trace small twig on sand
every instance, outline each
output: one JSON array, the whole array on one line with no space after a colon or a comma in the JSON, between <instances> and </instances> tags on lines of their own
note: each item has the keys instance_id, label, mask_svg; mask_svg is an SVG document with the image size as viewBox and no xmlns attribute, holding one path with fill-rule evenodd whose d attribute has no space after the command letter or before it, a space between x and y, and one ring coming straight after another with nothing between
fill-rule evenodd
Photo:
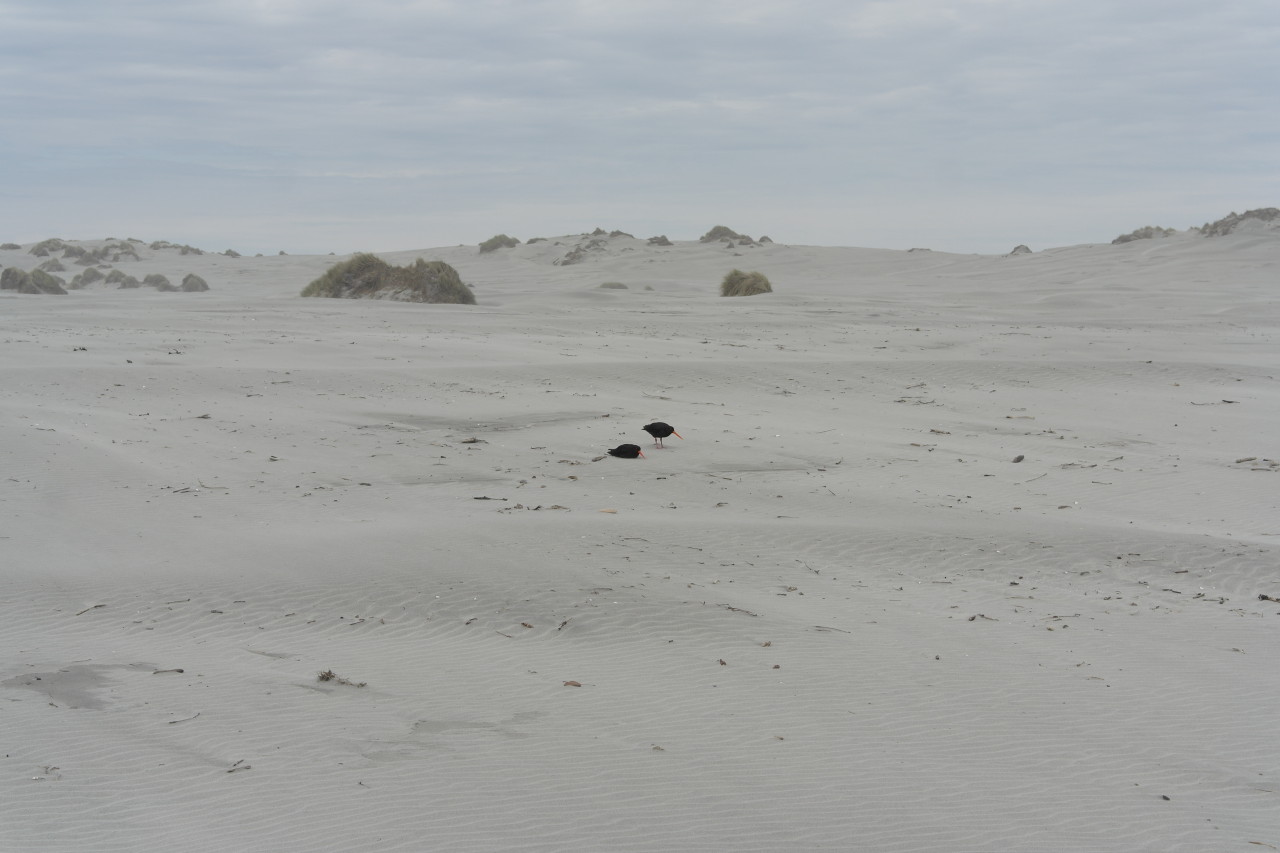
<instances>
[{"instance_id":1,"label":"small twig on sand","mask_svg":"<svg viewBox=\"0 0 1280 853\"><path fill-rule=\"evenodd\" d=\"M200 712L198 712L191 717L177 720L167 721L170 725L184 722L192 720L200 716Z\"/></svg>"},{"instance_id":2,"label":"small twig on sand","mask_svg":"<svg viewBox=\"0 0 1280 853\"><path fill-rule=\"evenodd\" d=\"M104 604L95 604L75 614L75 616L79 616L94 609L101 608L107 606Z\"/></svg>"}]
</instances>

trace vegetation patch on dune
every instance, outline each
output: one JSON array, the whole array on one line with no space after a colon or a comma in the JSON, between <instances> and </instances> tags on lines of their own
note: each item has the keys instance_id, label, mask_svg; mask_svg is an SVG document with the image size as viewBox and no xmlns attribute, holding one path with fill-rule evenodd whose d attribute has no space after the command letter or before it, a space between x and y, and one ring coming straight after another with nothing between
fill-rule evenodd
<instances>
[{"instance_id":1,"label":"vegetation patch on dune","mask_svg":"<svg viewBox=\"0 0 1280 853\"><path fill-rule=\"evenodd\" d=\"M1164 228L1157 226L1148 226L1134 230L1127 234L1121 235L1111 241L1113 245L1126 243L1138 240L1160 238L1173 235L1177 233L1176 229L1170 228Z\"/></svg>"},{"instance_id":2,"label":"vegetation patch on dune","mask_svg":"<svg viewBox=\"0 0 1280 853\"><path fill-rule=\"evenodd\" d=\"M89 268L78 274L72 278L70 285L72 289L81 289L95 282L105 278L104 274L95 268Z\"/></svg>"},{"instance_id":3,"label":"vegetation patch on dune","mask_svg":"<svg viewBox=\"0 0 1280 853\"><path fill-rule=\"evenodd\" d=\"M365 298L427 303L475 304L475 297L470 288L462 282L456 270L444 261L427 261L420 258L412 265L405 267L392 266L371 253L360 253L328 270L324 275L310 283L301 293L302 297Z\"/></svg>"},{"instance_id":4,"label":"vegetation patch on dune","mask_svg":"<svg viewBox=\"0 0 1280 853\"><path fill-rule=\"evenodd\" d=\"M763 235L758 242L746 234L741 234L725 226L717 225L711 229L698 240L702 243L708 243L722 241L731 247L736 246L743 246L752 247L773 242L769 237Z\"/></svg>"},{"instance_id":5,"label":"vegetation patch on dune","mask_svg":"<svg viewBox=\"0 0 1280 853\"><path fill-rule=\"evenodd\" d=\"M46 294L51 295L66 295L67 291L63 286L65 282L43 270L36 269L29 273L16 267L9 267L0 272L0 290L6 290L20 293L36 295Z\"/></svg>"},{"instance_id":6,"label":"vegetation patch on dune","mask_svg":"<svg viewBox=\"0 0 1280 853\"><path fill-rule=\"evenodd\" d=\"M1231 233L1248 220L1255 220L1263 223L1272 222L1280 219L1280 209L1271 207L1249 210L1242 214L1233 213L1213 223L1207 223L1199 229L1203 236L1224 236Z\"/></svg>"},{"instance_id":7,"label":"vegetation patch on dune","mask_svg":"<svg viewBox=\"0 0 1280 853\"><path fill-rule=\"evenodd\" d=\"M505 234L498 234L479 244L479 252L482 254L492 252L502 248L511 248L520 245L520 241Z\"/></svg>"},{"instance_id":8,"label":"vegetation patch on dune","mask_svg":"<svg viewBox=\"0 0 1280 853\"><path fill-rule=\"evenodd\" d=\"M718 225L713 227L707 232L699 238L699 242L705 243L728 240L729 241L736 241L747 236L740 234L726 226Z\"/></svg>"},{"instance_id":9,"label":"vegetation patch on dune","mask_svg":"<svg viewBox=\"0 0 1280 853\"><path fill-rule=\"evenodd\" d=\"M135 277L126 273L116 268L106 275L105 284L117 284L119 289L135 289L141 287L142 283Z\"/></svg>"},{"instance_id":10,"label":"vegetation patch on dune","mask_svg":"<svg viewBox=\"0 0 1280 853\"><path fill-rule=\"evenodd\" d=\"M721 296L727 297L748 296L772 292L771 283L765 275L759 272L745 272L735 268L725 276L721 284Z\"/></svg>"}]
</instances>

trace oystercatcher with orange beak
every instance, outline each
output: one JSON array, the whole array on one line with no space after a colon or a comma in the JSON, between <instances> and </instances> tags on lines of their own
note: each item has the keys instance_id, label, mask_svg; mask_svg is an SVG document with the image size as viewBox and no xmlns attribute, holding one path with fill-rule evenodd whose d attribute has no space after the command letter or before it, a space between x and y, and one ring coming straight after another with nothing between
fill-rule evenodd
<instances>
[{"instance_id":1,"label":"oystercatcher with orange beak","mask_svg":"<svg viewBox=\"0 0 1280 853\"><path fill-rule=\"evenodd\" d=\"M671 425L663 422L654 422L643 427L643 430L647 432L654 437L656 447L661 448L664 446L661 440L674 434L678 438L682 438Z\"/></svg>"}]
</instances>

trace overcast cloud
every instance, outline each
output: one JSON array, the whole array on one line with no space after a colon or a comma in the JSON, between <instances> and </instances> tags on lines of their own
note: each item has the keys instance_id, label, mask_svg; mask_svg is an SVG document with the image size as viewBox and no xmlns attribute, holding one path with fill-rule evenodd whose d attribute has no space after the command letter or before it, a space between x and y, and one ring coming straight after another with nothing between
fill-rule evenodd
<instances>
[{"instance_id":1,"label":"overcast cloud","mask_svg":"<svg viewBox=\"0 0 1280 853\"><path fill-rule=\"evenodd\" d=\"M1185 228L1247 207L1280 206L1280 4L1273 0L895 0L886 3L855 0L630 0L200 0L0 0L0 241L131 236L249 252L387 251L480 241L501 231L524 239L603 228L692 240L716 224L790 243L985 252L1104 241L1145 224Z\"/></svg>"}]
</instances>

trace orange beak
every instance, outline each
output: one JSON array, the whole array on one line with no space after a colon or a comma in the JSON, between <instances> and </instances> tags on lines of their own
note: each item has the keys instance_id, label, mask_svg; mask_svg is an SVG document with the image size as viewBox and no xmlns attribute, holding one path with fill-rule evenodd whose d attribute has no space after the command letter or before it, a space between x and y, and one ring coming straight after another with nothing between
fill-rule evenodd
<instances>
[{"instance_id":1,"label":"orange beak","mask_svg":"<svg viewBox=\"0 0 1280 853\"><path fill-rule=\"evenodd\" d=\"M682 439L683 440L679 433L673 430L673 434L677 437Z\"/></svg>"},{"instance_id":2,"label":"orange beak","mask_svg":"<svg viewBox=\"0 0 1280 853\"><path fill-rule=\"evenodd\" d=\"M639 454L640 458L645 458L643 452L639 450Z\"/></svg>"}]
</instances>

